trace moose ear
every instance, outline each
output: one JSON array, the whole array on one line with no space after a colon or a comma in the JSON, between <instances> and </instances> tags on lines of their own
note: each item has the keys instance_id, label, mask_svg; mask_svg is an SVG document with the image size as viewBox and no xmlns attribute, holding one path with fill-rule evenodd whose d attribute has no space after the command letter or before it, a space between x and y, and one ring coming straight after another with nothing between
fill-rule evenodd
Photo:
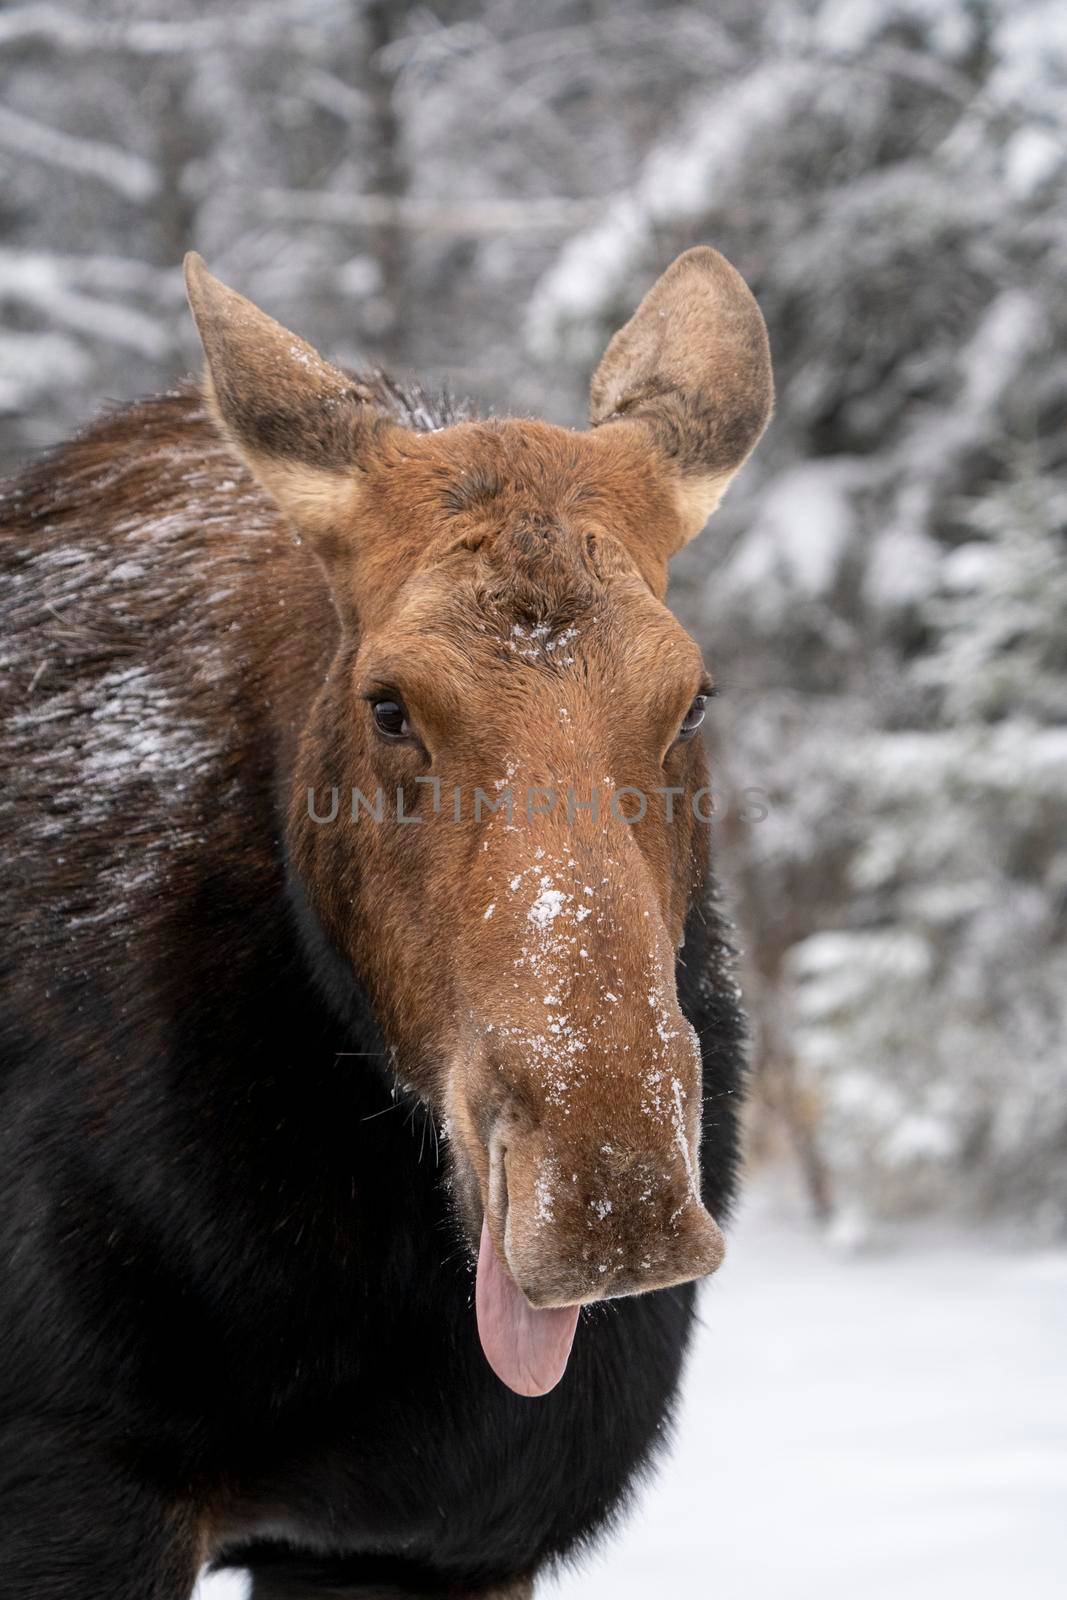
<instances>
[{"instance_id":1,"label":"moose ear","mask_svg":"<svg viewBox=\"0 0 1067 1600\"><path fill-rule=\"evenodd\" d=\"M383 423L368 391L327 362L311 347L210 274L198 254L189 253L184 264L187 295L206 355L205 394L219 425L240 456L294 524L318 542L323 554L340 535L356 506L360 491L360 469Z\"/></svg>"},{"instance_id":2,"label":"moose ear","mask_svg":"<svg viewBox=\"0 0 1067 1600\"><path fill-rule=\"evenodd\" d=\"M757 444L773 408L773 383L766 325L757 304L743 279L721 254L708 247L696 247L679 256L646 295L633 317L612 339L591 384L590 422L595 427L625 420L645 425L657 449L674 466L681 533L676 549L699 533L731 480Z\"/></svg>"}]
</instances>

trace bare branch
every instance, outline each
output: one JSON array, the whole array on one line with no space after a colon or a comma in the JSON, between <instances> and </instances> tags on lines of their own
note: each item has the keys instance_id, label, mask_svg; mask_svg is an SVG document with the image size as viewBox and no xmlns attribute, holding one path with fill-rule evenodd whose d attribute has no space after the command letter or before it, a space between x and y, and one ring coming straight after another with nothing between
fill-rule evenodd
<instances>
[{"instance_id":1,"label":"bare branch","mask_svg":"<svg viewBox=\"0 0 1067 1600\"><path fill-rule=\"evenodd\" d=\"M362 91L346 83L337 76L318 69L309 67L301 76L301 86L309 100L345 121L351 121L365 118L369 112L368 96Z\"/></svg>"}]
</instances>

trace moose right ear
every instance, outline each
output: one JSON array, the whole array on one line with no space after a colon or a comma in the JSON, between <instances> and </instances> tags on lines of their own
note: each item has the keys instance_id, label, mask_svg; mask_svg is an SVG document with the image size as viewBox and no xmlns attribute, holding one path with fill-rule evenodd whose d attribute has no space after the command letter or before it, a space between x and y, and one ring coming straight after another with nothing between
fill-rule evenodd
<instances>
[{"instance_id":1,"label":"moose right ear","mask_svg":"<svg viewBox=\"0 0 1067 1600\"><path fill-rule=\"evenodd\" d=\"M205 393L218 424L242 459L297 528L305 532L325 556L342 535L360 499L361 468L385 424L369 392L326 361L311 347L210 274L198 253L189 253L184 264L187 295L206 355Z\"/></svg>"},{"instance_id":2,"label":"moose right ear","mask_svg":"<svg viewBox=\"0 0 1067 1600\"><path fill-rule=\"evenodd\" d=\"M708 247L696 247L679 256L651 288L629 322L612 339L591 384L590 420L595 428L622 422L643 426L651 443L674 471L680 533L672 547L660 552L668 557L701 530L729 483L757 443L772 413L773 383L767 332L759 306L742 278L720 253Z\"/></svg>"}]
</instances>

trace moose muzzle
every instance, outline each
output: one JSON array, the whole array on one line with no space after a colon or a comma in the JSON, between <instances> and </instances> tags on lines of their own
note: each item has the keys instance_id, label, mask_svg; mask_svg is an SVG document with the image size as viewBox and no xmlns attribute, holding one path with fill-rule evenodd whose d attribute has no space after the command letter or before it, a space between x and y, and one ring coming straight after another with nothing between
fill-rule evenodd
<instances>
[{"instance_id":1,"label":"moose muzzle","mask_svg":"<svg viewBox=\"0 0 1067 1600\"><path fill-rule=\"evenodd\" d=\"M600 1080L604 1090L595 1120L580 1114L593 1108L570 1102L567 1115L543 1116L532 1129L506 1108L497 1115L489 1144L488 1198L480 1243L476 1299L479 1334L488 1361L501 1380L521 1395L543 1395L559 1381L565 1371L581 1304L668 1287L712 1273L724 1258L723 1234L700 1200L697 1145L699 1132L690 1071L688 1088L676 1071L651 1068L641 1093L617 1074Z\"/></svg>"},{"instance_id":2,"label":"moose muzzle","mask_svg":"<svg viewBox=\"0 0 1067 1600\"><path fill-rule=\"evenodd\" d=\"M645 857L624 828L597 831L577 825L560 839L546 829L528 841L518 830L502 831L475 860L485 878L473 892L492 912L477 919L462 971L462 1025L449 1078L448 1121L478 1195L468 1188L468 1217L483 1213L476 1302L481 1343L494 1372L512 1389L531 1396L551 1390L564 1372L581 1304L666 1288L712 1273L724 1255L723 1235L701 1201L702 1062L698 1038L679 1007L675 978L677 944Z\"/></svg>"}]
</instances>

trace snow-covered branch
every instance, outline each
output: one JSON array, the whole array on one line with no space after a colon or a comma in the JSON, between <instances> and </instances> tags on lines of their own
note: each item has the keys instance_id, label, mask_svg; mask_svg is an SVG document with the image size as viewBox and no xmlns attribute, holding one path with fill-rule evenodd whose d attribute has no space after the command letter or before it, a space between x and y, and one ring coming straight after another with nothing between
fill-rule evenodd
<instances>
[{"instance_id":1,"label":"snow-covered branch","mask_svg":"<svg viewBox=\"0 0 1067 1600\"><path fill-rule=\"evenodd\" d=\"M478 235L530 231L568 231L591 222L604 210L601 201L564 198L527 198L514 200L500 197L446 199L321 191L266 189L256 197L273 218L363 227L391 226L431 233Z\"/></svg>"},{"instance_id":2,"label":"snow-covered branch","mask_svg":"<svg viewBox=\"0 0 1067 1600\"><path fill-rule=\"evenodd\" d=\"M120 21L98 16L89 16L57 6L28 4L14 7L0 16L0 46L38 39L59 50L70 52L101 50L148 55L163 55L205 50L217 47L243 18L219 16L179 21L127 18Z\"/></svg>"},{"instance_id":3,"label":"snow-covered branch","mask_svg":"<svg viewBox=\"0 0 1067 1600\"><path fill-rule=\"evenodd\" d=\"M158 177L151 164L141 157L97 140L72 136L4 106L0 106L0 147L6 148L25 158L44 162L104 183L128 200L142 202L151 198L158 189Z\"/></svg>"},{"instance_id":4,"label":"snow-covered branch","mask_svg":"<svg viewBox=\"0 0 1067 1600\"><path fill-rule=\"evenodd\" d=\"M126 305L120 305L82 292L72 286L78 270L69 268L62 258L55 258L39 253L0 252L0 300L18 301L35 308L50 322L62 324L90 338L131 349L148 358L159 359L169 350L172 338L165 325Z\"/></svg>"}]
</instances>

